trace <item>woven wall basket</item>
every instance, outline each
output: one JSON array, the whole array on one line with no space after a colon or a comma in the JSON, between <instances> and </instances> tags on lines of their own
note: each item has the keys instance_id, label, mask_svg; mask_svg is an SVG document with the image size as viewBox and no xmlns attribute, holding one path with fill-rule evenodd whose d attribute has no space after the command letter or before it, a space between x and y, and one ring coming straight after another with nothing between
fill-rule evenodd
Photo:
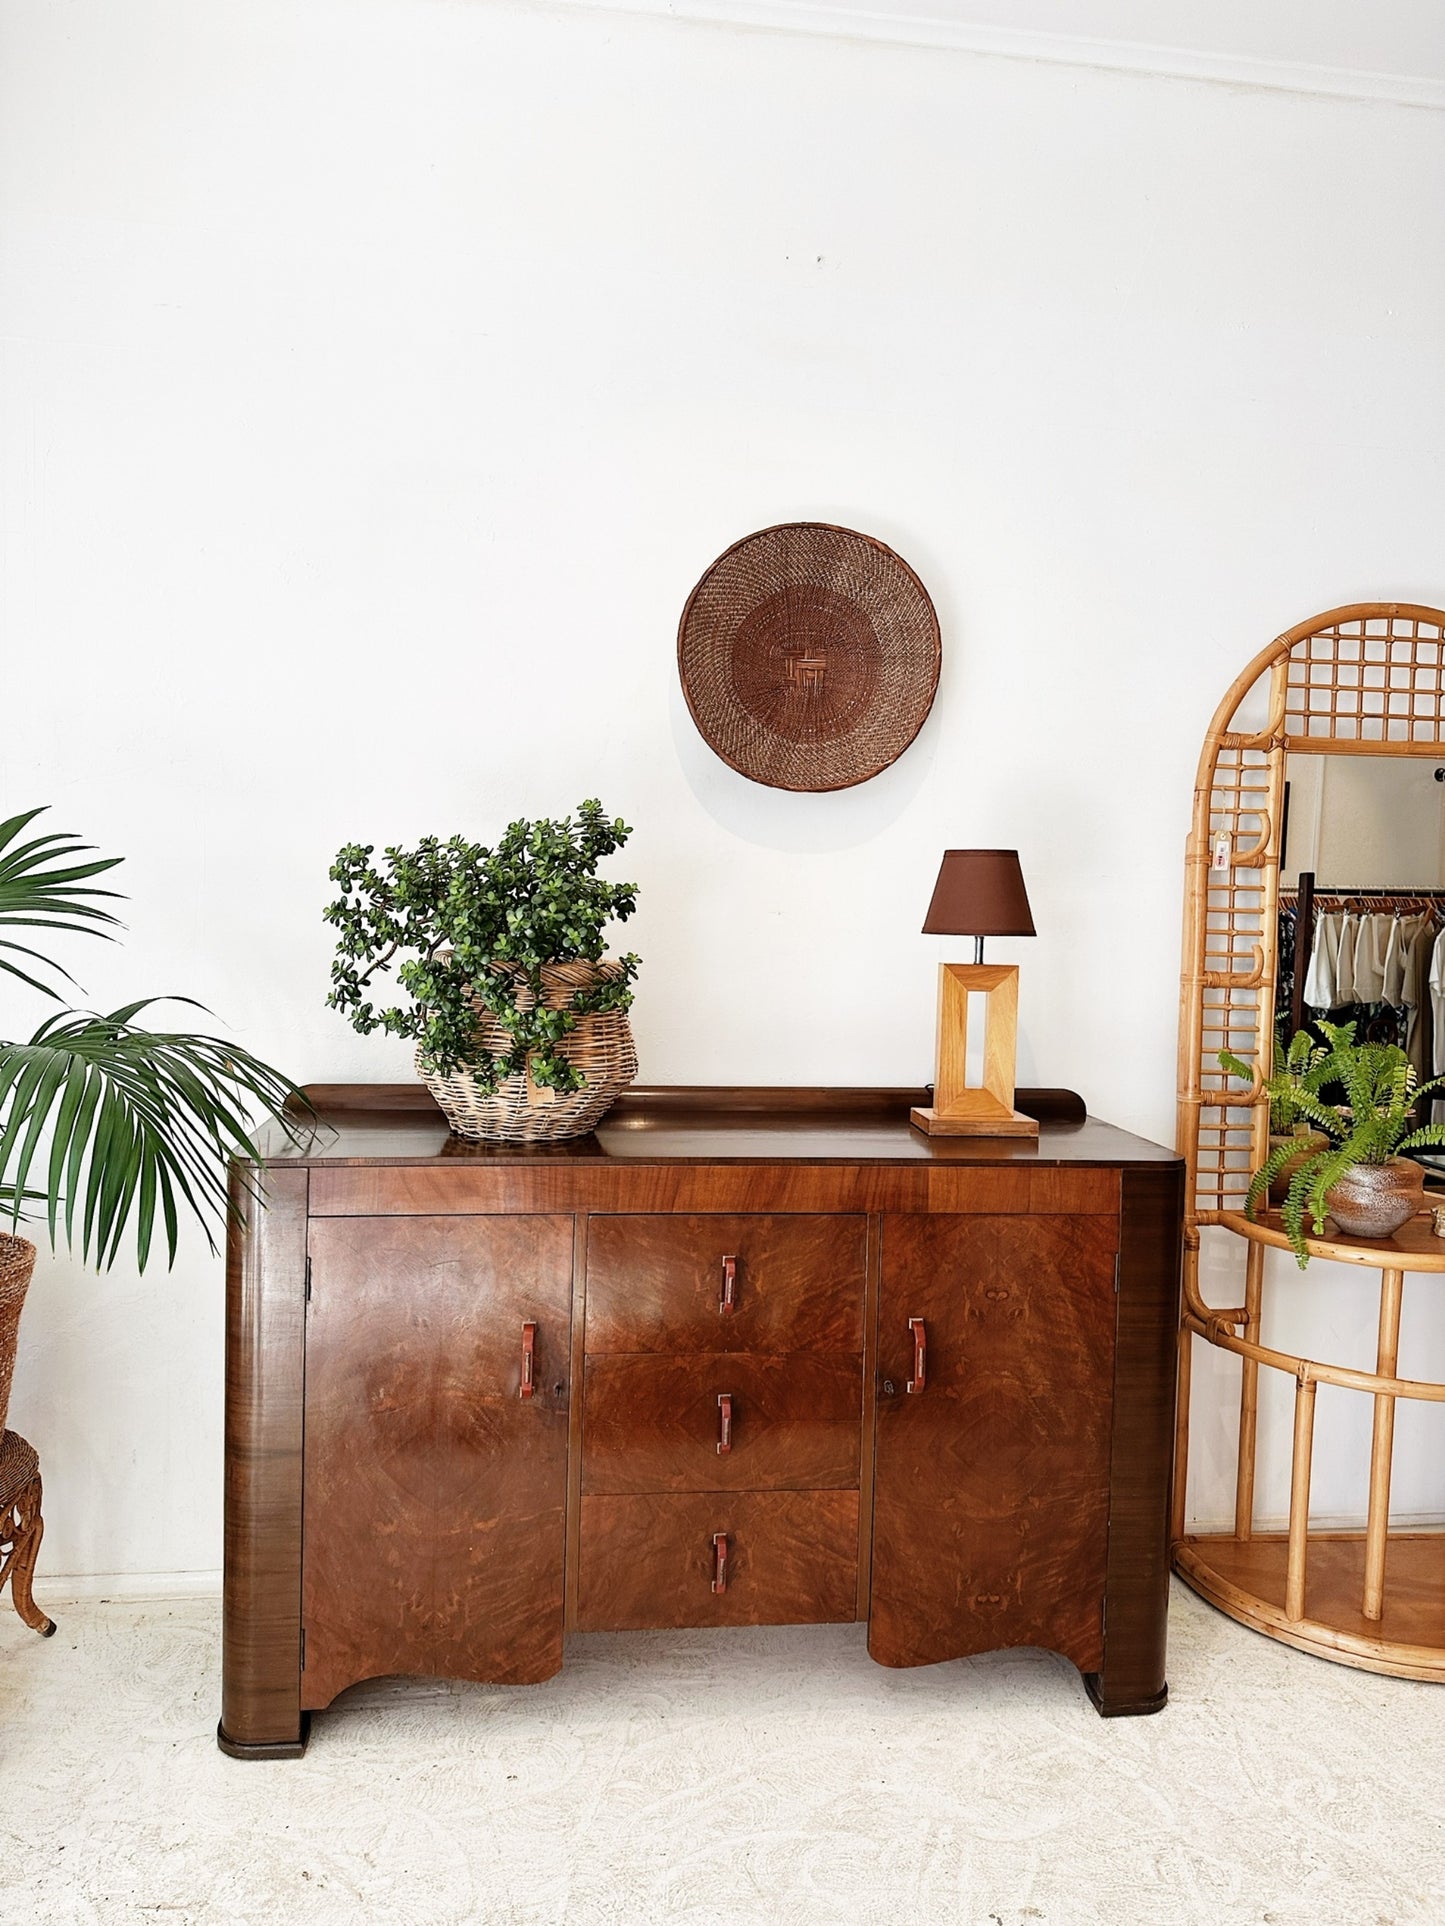
<instances>
[{"instance_id":1,"label":"woven wall basket","mask_svg":"<svg viewBox=\"0 0 1445 1926\"><path fill-rule=\"evenodd\" d=\"M26 1239L6 1233L0 1233L0 1432L5 1431L17 1349L20 1317L36 1259L36 1247Z\"/></svg>"},{"instance_id":2,"label":"woven wall basket","mask_svg":"<svg viewBox=\"0 0 1445 1926\"><path fill-rule=\"evenodd\" d=\"M887 545L855 531L820 523L796 523L767 528L734 544L706 572L688 599L679 627L678 656L682 686L696 727L719 756L742 774L768 786L804 791L837 790L866 781L894 762L913 741L932 706L939 674L941 649L938 621L930 598L916 574Z\"/></svg>"},{"instance_id":3,"label":"woven wall basket","mask_svg":"<svg viewBox=\"0 0 1445 1926\"><path fill-rule=\"evenodd\" d=\"M591 1131L637 1074L637 1056L626 1011L612 1010L580 1015L575 1028L556 1048L587 1080L579 1090L558 1092L535 1085L529 1074L514 1074L489 1094L463 1069L443 1078L423 1068L418 1052L417 1070L456 1134L471 1140L501 1142L552 1142L579 1136ZM600 963L577 961L549 965L542 970L544 1001L548 1009L564 1006L576 991L618 974L620 966L604 958ZM494 1055L510 1047L511 1035L492 1013L476 1003L479 1044ZM531 1007L526 991L518 999L520 1007Z\"/></svg>"}]
</instances>

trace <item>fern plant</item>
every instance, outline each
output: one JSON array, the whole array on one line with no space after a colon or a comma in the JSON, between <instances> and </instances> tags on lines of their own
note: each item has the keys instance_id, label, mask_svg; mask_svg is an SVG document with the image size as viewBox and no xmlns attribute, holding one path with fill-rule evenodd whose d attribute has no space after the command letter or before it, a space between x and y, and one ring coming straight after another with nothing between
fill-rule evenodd
<instances>
[{"instance_id":1,"label":"fern plant","mask_svg":"<svg viewBox=\"0 0 1445 1926\"><path fill-rule=\"evenodd\" d=\"M1334 1108L1322 1103L1321 1092L1330 1080L1329 1066L1332 1053L1353 1044L1356 1025L1352 1022L1337 1026L1323 1021L1318 1027L1327 1041L1321 1042L1310 1030L1300 1030L1286 1043L1282 1025L1275 1034L1271 1076L1260 1086L1270 1105L1270 1132L1284 1135L1304 1123L1328 1130L1329 1122L1320 1120L1320 1111ZM1219 1063L1234 1075L1252 1083L1254 1074L1249 1065L1228 1051L1219 1052Z\"/></svg>"},{"instance_id":2,"label":"fern plant","mask_svg":"<svg viewBox=\"0 0 1445 1926\"><path fill-rule=\"evenodd\" d=\"M1253 1174L1246 1198L1246 1213L1253 1219L1259 1203L1281 1171L1301 1154L1301 1140L1310 1128L1334 1142L1346 1136L1349 1125L1338 1106L1325 1102L1322 1092L1328 1085L1339 1080L1338 1055L1354 1046L1355 1023L1335 1026L1323 1021L1319 1027L1325 1041L1302 1029L1286 1044L1282 1027L1276 1032L1271 1076L1259 1086L1270 1107L1270 1132L1286 1139L1272 1147L1264 1164ZM1249 1065L1229 1051L1220 1051L1218 1061L1230 1074L1252 1084L1255 1078Z\"/></svg>"},{"instance_id":3,"label":"fern plant","mask_svg":"<svg viewBox=\"0 0 1445 1926\"><path fill-rule=\"evenodd\" d=\"M198 1220L214 1250L216 1229L229 1212L225 1165L232 1154L260 1162L249 1119L253 1108L284 1122L286 1105L300 1097L289 1078L240 1047L204 1033L152 1030L135 1020L158 1001L201 1007L187 998L148 998L101 1015L64 1009L47 1017L25 1042L0 1041L0 1213L15 1227L38 1211L47 1219L52 1246L60 1233L100 1269L112 1266L132 1221L139 1267L149 1261L158 1217L172 1263L182 1210ZM0 970L56 1002L62 1000L49 977L73 981L57 962L31 945L30 931L111 936L119 923L105 903L122 899L95 882L123 859L98 857L68 834L25 835L42 809L33 809L0 823ZM25 930L25 943L9 932Z\"/></svg>"},{"instance_id":4,"label":"fern plant","mask_svg":"<svg viewBox=\"0 0 1445 1926\"><path fill-rule=\"evenodd\" d=\"M1330 1190L1354 1166L1387 1166L1401 1151L1445 1144L1445 1124L1416 1124L1417 1107L1445 1085L1445 1076L1421 1083L1403 1050L1395 1045L1349 1042L1337 1044L1329 1053L1326 1081L1338 1081L1344 1085L1346 1129L1339 1139L1305 1159L1294 1172L1281 1210L1281 1219L1301 1268L1307 1265L1306 1216L1316 1236L1323 1234Z\"/></svg>"}]
</instances>

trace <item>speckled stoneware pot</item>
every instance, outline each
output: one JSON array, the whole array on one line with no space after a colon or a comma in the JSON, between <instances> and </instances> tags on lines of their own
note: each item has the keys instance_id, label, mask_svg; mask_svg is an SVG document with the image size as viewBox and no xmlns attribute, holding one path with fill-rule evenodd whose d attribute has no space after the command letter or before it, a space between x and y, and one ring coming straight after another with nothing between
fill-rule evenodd
<instances>
[{"instance_id":1,"label":"speckled stoneware pot","mask_svg":"<svg viewBox=\"0 0 1445 1926\"><path fill-rule=\"evenodd\" d=\"M1393 1159L1385 1165L1355 1165L1326 1192L1326 1206L1340 1230L1350 1235L1373 1238L1389 1237L1424 1206L1424 1173L1421 1166L1406 1159Z\"/></svg>"}]
</instances>

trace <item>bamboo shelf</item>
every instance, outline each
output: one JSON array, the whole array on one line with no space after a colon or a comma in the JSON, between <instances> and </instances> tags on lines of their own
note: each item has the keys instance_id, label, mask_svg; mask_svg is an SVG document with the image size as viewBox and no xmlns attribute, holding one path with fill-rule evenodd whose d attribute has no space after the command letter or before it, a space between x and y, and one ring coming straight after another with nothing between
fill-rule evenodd
<instances>
[{"instance_id":1,"label":"bamboo shelf","mask_svg":"<svg viewBox=\"0 0 1445 1926\"><path fill-rule=\"evenodd\" d=\"M1308 1540L1308 1611L1292 1620L1286 1607L1288 1539L1282 1534L1265 1534L1245 1540L1223 1535L1188 1536L1176 1548L1176 1569L1202 1597L1238 1621L1315 1656L1374 1672L1445 1683L1445 1534L1391 1534L1388 1541L1389 1589L1380 1621L1367 1620L1360 1609L1366 1551L1363 1533L1311 1533Z\"/></svg>"},{"instance_id":2,"label":"bamboo shelf","mask_svg":"<svg viewBox=\"0 0 1445 1926\"><path fill-rule=\"evenodd\" d=\"M1445 1682L1445 1532L1391 1532L1389 1518L1395 1408L1399 1399L1445 1404L1445 1385L1398 1376L1400 1314L1406 1274L1445 1273L1445 1245L1422 1215L1383 1241L1333 1235L1308 1240L1310 1255L1375 1271L1380 1278L1376 1370L1364 1371L1275 1350L1261 1342L1265 1254L1289 1243L1274 1213L1253 1224L1243 1211L1248 1180L1267 1152L1269 1116L1261 1085L1269 1071L1276 1008L1280 850L1287 754L1445 758L1445 609L1373 602L1330 611L1280 635L1238 677L1217 709L1201 755L1187 852L1179 1065L1179 1147L1189 1167L1172 1535L1176 1570L1194 1589L1239 1622L1316 1656L1378 1672ZM1199 1340L1241 1358L1234 1531L1207 1535L1185 1533L1191 1360ZM1316 1390L1322 1383L1372 1398L1373 1411L1367 1515L1363 1531L1329 1532L1309 1529ZM1259 1533L1254 1526L1260 1370L1287 1372L1295 1386L1288 1532ZM1223 1309L1205 1304L1199 1286L1201 1235L1213 1225L1231 1234L1244 1259L1242 1296ZM1253 1085L1245 1086L1217 1066L1221 1048L1253 1064Z\"/></svg>"},{"instance_id":3,"label":"bamboo shelf","mask_svg":"<svg viewBox=\"0 0 1445 1926\"><path fill-rule=\"evenodd\" d=\"M1218 1220L1249 1243L1243 1315L1186 1305L1184 1343L1196 1336L1243 1359L1235 1532L1178 1537L1175 1566L1203 1596L1234 1618L1289 1644L1337 1662L1408 1677L1445 1681L1445 1534L1389 1532L1395 1404L1401 1398L1445 1404L1445 1384L1398 1377L1398 1341L1404 1277L1408 1272L1445 1274L1445 1241L1434 1235L1429 1216L1418 1215L1387 1240L1337 1235L1307 1239L1309 1255L1377 1270L1380 1276L1379 1339L1374 1373L1283 1353L1260 1344L1264 1250L1290 1247L1277 1213L1265 1213L1257 1223L1232 1210ZM1367 1524L1364 1532L1312 1532L1308 1526L1317 1386L1325 1383L1372 1396L1374 1404ZM1289 1374L1296 1380L1289 1532L1256 1535L1253 1528L1259 1373L1261 1367Z\"/></svg>"}]
</instances>

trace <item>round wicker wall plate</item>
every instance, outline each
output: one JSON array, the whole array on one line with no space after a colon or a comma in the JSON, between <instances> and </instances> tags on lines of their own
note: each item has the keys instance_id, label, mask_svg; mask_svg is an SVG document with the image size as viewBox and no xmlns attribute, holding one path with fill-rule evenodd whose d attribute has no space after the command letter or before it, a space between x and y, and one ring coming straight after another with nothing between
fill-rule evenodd
<instances>
[{"instance_id":1,"label":"round wicker wall plate","mask_svg":"<svg viewBox=\"0 0 1445 1926\"><path fill-rule=\"evenodd\" d=\"M936 692L941 654L939 625L932 601L914 571L888 546L859 532L827 524L806 522L773 526L735 542L702 576L683 609L678 638L679 673L690 712L702 736L722 759L752 781L794 791L826 791L861 784L892 764L913 741L929 712Z\"/></svg>"}]
</instances>

